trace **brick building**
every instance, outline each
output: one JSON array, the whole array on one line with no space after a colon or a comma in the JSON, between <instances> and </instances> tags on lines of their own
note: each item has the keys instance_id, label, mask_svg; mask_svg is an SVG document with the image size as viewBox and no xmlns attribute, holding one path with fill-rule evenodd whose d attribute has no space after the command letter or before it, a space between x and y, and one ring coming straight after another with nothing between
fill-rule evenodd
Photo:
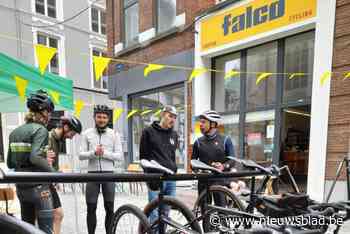
<instances>
[{"instance_id":1,"label":"brick building","mask_svg":"<svg viewBox=\"0 0 350 234\"><path fill-rule=\"evenodd\" d=\"M336 167L343 156L349 152L349 122L350 114L346 106L349 102L349 81L343 81L344 72L350 72L348 52L349 17L346 17L350 9L350 1L342 0L310 0L306 1L278 0L251 1L247 0L205 1L164 0L116 1L108 0L107 8L108 54L118 59L176 65L199 68L212 68L218 72L206 72L199 76L191 83L186 82L191 71L164 69L144 79L143 72L144 66L122 61L111 66L110 71L113 75L109 82L110 98L122 100L127 110L155 108L162 104L175 104L182 112L179 119L177 129L182 137L178 163L183 169L187 168L192 142L196 136L194 116L207 109L217 109L224 117L222 131L233 139L237 156L253 159L264 164L274 163L288 165L299 182L314 199L322 200L329 189ZM141 129L152 121L152 116L136 115L127 121L123 134L128 136L130 161L138 161L138 139ZM346 183L343 181L337 184L334 199L345 199ZM256 77L264 72L271 73L266 80L256 86ZM321 86L320 79L328 71L333 71L332 76ZM235 77L224 79L225 74L233 70L241 71ZM294 73L303 75L290 75Z\"/></svg>"}]
</instances>

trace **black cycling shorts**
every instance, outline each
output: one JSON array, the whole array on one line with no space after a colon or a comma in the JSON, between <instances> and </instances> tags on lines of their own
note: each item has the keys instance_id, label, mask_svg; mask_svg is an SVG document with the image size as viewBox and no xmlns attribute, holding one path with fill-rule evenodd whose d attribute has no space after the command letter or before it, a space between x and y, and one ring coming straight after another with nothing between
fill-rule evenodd
<instances>
[{"instance_id":1,"label":"black cycling shorts","mask_svg":"<svg viewBox=\"0 0 350 234\"><path fill-rule=\"evenodd\" d=\"M53 185L51 185L50 188L52 196L53 204L53 209L56 209L62 207L62 205L58 194L55 186Z\"/></svg>"}]
</instances>

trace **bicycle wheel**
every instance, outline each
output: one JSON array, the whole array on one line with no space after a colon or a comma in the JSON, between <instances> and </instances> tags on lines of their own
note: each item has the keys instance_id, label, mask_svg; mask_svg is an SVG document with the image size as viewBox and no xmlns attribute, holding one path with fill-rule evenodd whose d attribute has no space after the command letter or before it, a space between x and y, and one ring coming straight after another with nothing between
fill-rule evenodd
<instances>
[{"instance_id":1,"label":"bicycle wheel","mask_svg":"<svg viewBox=\"0 0 350 234\"><path fill-rule=\"evenodd\" d=\"M233 193L227 188L223 186L218 185L214 185L209 187L209 191L203 191L199 196L196 201L194 205L193 212L194 213L196 218L201 217L203 221L202 220L202 225L204 229L205 232L214 231L213 228L219 228L217 227L211 227L209 220L209 215L202 216L202 207L204 206L205 198L207 198L207 204L214 205L214 194L219 194L224 199L226 206L224 206L225 208L236 209L241 211L245 211L245 208L241 200ZM229 224L223 224L222 225L226 226Z\"/></svg>"},{"instance_id":2,"label":"bicycle wheel","mask_svg":"<svg viewBox=\"0 0 350 234\"><path fill-rule=\"evenodd\" d=\"M38 229L34 226L30 224L11 216L6 214L0 214L0 229L2 234L45 234L44 232Z\"/></svg>"},{"instance_id":3,"label":"bicycle wheel","mask_svg":"<svg viewBox=\"0 0 350 234\"><path fill-rule=\"evenodd\" d=\"M126 204L128 205L124 205L117 209L113 216L112 223L109 229L108 233L111 234L133 234L137 233L142 234L151 234L150 229L150 225L145 215L142 211L142 210L135 206L130 204Z\"/></svg>"},{"instance_id":4,"label":"bicycle wheel","mask_svg":"<svg viewBox=\"0 0 350 234\"><path fill-rule=\"evenodd\" d=\"M199 224L195 219L195 217L189 208L181 202L175 198L167 196L164 196L162 203L164 205L169 207L169 212L168 216L171 221L182 227L185 227L190 230L194 231L198 233L203 233ZM148 217L150 216L151 212L158 208L160 206L159 199L155 199L147 205L144 209L144 214ZM165 229L165 233L169 234L181 233L183 232L180 232L174 227L170 225L166 225ZM154 225L152 225L153 229Z\"/></svg>"}]
</instances>

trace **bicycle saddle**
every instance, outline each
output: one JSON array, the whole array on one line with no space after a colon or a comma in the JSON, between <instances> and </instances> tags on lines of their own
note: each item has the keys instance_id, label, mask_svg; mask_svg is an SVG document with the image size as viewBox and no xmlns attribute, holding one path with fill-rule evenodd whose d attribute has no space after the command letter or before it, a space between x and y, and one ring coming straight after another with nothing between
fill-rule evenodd
<instances>
[{"instance_id":1,"label":"bicycle saddle","mask_svg":"<svg viewBox=\"0 0 350 234\"><path fill-rule=\"evenodd\" d=\"M222 172L217 169L202 162L198 160L191 160L191 166L193 170L205 170L218 173L220 173Z\"/></svg>"},{"instance_id":2,"label":"bicycle saddle","mask_svg":"<svg viewBox=\"0 0 350 234\"><path fill-rule=\"evenodd\" d=\"M150 161L145 159L142 159L140 162L141 167L146 171L152 170L150 171L155 172L167 174L171 174L169 175L176 174L173 171L161 165L157 162L153 160Z\"/></svg>"},{"instance_id":3,"label":"bicycle saddle","mask_svg":"<svg viewBox=\"0 0 350 234\"><path fill-rule=\"evenodd\" d=\"M264 167L255 162L251 160L238 159L238 158L229 156L229 159L239 163L243 165L244 167L252 169L256 169L266 173L269 174L275 174L279 172L279 170L277 166L276 165L272 165L269 167Z\"/></svg>"}]
</instances>

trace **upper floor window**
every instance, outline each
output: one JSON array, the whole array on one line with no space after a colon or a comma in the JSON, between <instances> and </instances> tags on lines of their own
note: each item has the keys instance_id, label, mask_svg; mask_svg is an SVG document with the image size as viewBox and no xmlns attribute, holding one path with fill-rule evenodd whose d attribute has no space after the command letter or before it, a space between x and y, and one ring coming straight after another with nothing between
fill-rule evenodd
<instances>
[{"instance_id":1,"label":"upper floor window","mask_svg":"<svg viewBox=\"0 0 350 234\"><path fill-rule=\"evenodd\" d=\"M92 65L93 69L93 88L102 89L107 89L107 82L108 84L106 73L106 69L105 71L100 79L100 80L97 81L95 77L94 65L93 67ZM93 48L92 51L92 55L94 56L107 57L106 53L96 48Z\"/></svg>"},{"instance_id":2,"label":"upper floor window","mask_svg":"<svg viewBox=\"0 0 350 234\"><path fill-rule=\"evenodd\" d=\"M157 0L157 32L160 33L164 32L170 29L175 26L176 12L176 0Z\"/></svg>"},{"instance_id":3,"label":"upper floor window","mask_svg":"<svg viewBox=\"0 0 350 234\"><path fill-rule=\"evenodd\" d=\"M48 16L48 17L57 18L57 11L56 4L56 0L35 0L35 9L36 13L37 13Z\"/></svg>"},{"instance_id":4,"label":"upper floor window","mask_svg":"<svg viewBox=\"0 0 350 234\"><path fill-rule=\"evenodd\" d=\"M92 7L91 10L91 27L92 31L105 35L106 33L106 15L105 11L98 8Z\"/></svg>"},{"instance_id":5,"label":"upper floor window","mask_svg":"<svg viewBox=\"0 0 350 234\"><path fill-rule=\"evenodd\" d=\"M124 0L123 10L124 22L124 40L126 47L137 42L138 38L139 30L139 4L138 0Z\"/></svg>"},{"instance_id":6,"label":"upper floor window","mask_svg":"<svg viewBox=\"0 0 350 234\"><path fill-rule=\"evenodd\" d=\"M57 38L46 35L47 34L38 33L37 36L37 43L40 44L44 45L48 47L57 48L58 50L58 40ZM57 49L57 52L52 59L51 58L50 64L47 68L47 71L59 75L59 58L58 54L59 52Z\"/></svg>"}]
</instances>

